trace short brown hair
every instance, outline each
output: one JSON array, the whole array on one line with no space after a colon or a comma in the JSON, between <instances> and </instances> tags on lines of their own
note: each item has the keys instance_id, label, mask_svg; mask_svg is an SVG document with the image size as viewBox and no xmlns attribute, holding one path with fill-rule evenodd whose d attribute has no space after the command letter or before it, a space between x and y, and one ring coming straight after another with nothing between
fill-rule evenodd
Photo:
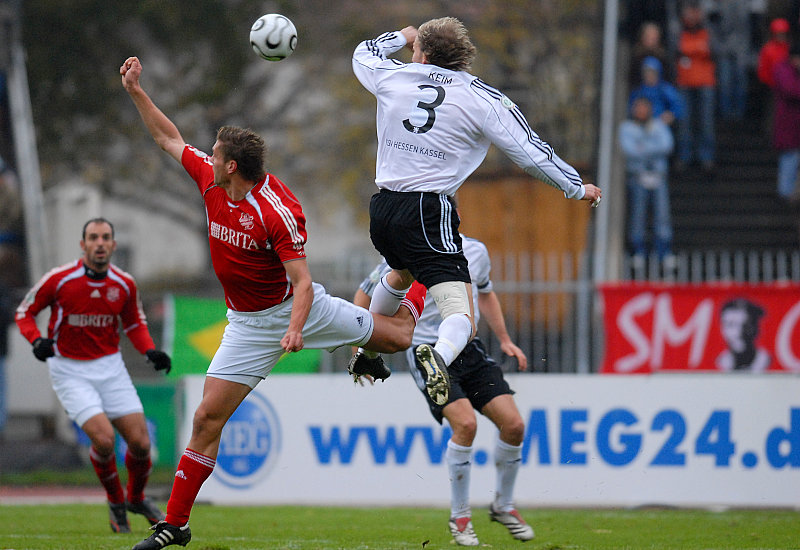
<instances>
[{"instance_id":1,"label":"short brown hair","mask_svg":"<svg viewBox=\"0 0 800 550\"><path fill-rule=\"evenodd\" d=\"M447 69L458 71L465 71L469 70L476 54L476 49L469 38L467 30L461 21L453 17L445 17L424 22L418 29L418 36L421 50L425 55L429 63Z\"/></svg>"},{"instance_id":2,"label":"short brown hair","mask_svg":"<svg viewBox=\"0 0 800 550\"><path fill-rule=\"evenodd\" d=\"M265 141L252 130L230 126L224 126L219 129L216 138L220 145L220 149L226 160L236 160L238 170L244 179L251 181L258 182L265 177L264 160L266 149Z\"/></svg>"},{"instance_id":3,"label":"short brown hair","mask_svg":"<svg viewBox=\"0 0 800 550\"><path fill-rule=\"evenodd\" d=\"M110 221L103 217L96 217L87 221L84 225L82 231L82 240L86 240L86 230L89 225L93 223L106 224L110 226L111 230L111 234L112 240L114 237L114 226Z\"/></svg>"}]
</instances>

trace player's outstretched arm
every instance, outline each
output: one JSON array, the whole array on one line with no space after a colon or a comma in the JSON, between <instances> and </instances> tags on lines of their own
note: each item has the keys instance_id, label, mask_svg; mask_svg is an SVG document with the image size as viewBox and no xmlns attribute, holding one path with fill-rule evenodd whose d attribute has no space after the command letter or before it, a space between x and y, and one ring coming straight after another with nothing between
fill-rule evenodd
<instances>
[{"instance_id":1,"label":"player's outstretched arm","mask_svg":"<svg viewBox=\"0 0 800 550\"><path fill-rule=\"evenodd\" d=\"M511 339L508 333L500 303L495 292L478 293L478 307L483 317L500 342L501 349L505 355L516 358L518 362L518 370L523 371L527 370L527 358L524 353Z\"/></svg>"},{"instance_id":2,"label":"player's outstretched arm","mask_svg":"<svg viewBox=\"0 0 800 550\"><path fill-rule=\"evenodd\" d=\"M142 65L137 57L129 57L121 66L120 71L123 86L132 99L141 117L155 141L162 149L179 162L181 162L181 157L185 146L185 142L176 126L153 102L140 85L139 81L142 70Z\"/></svg>"}]
</instances>

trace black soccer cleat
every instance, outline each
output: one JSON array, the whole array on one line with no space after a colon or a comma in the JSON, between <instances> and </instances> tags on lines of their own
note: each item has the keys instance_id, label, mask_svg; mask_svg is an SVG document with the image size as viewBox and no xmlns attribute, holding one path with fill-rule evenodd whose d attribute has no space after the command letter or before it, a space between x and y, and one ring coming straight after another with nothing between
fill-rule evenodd
<instances>
[{"instance_id":1,"label":"black soccer cleat","mask_svg":"<svg viewBox=\"0 0 800 550\"><path fill-rule=\"evenodd\" d=\"M167 546L174 545L186 546L191 541L191 531L188 523L181 527L175 526L170 524L165 521L161 521L149 528L155 532L147 538L135 545L131 550L158 550Z\"/></svg>"},{"instance_id":2,"label":"black soccer cleat","mask_svg":"<svg viewBox=\"0 0 800 550\"><path fill-rule=\"evenodd\" d=\"M450 385L449 376L444 360L436 350L428 344L421 344L415 348L414 352L415 360L415 365L422 375L426 386L426 392L434 403L441 406L448 402Z\"/></svg>"},{"instance_id":3,"label":"black soccer cleat","mask_svg":"<svg viewBox=\"0 0 800 550\"><path fill-rule=\"evenodd\" d=\"M134 513L143 515L152 526L165 519L165 515L153 502L150 498L145 497L142 501L134 503L135 502L127 502L126 506L128 511Z\"/></svg>"},{"instance_id":4,"label":"black soccer cleat","mask_svg":"<svg viewBox=\"0 0 800 550\"><path fill-rule=\"evenodd\" d=\"M374 379L383 381L391 375L391 371L380 355L370 359L363 351L359 351L354 354L349 363L348 368L349 373L353 375L354 381L358 381L359 377L365 375L369 375Z\"/></svg>"},{"instance_id":5,"label":"black soccer cleat","mask_svg":"<svg viewBox=\"0 0 800 550\"><path fill-rule=\"evenodd\" d=\"M131 531L127 516L125 503L119 503L117 504L109 502L108 504L109 510L109 522L112 531L116 533L130 533Z\"/></svg>"}]
</instances>

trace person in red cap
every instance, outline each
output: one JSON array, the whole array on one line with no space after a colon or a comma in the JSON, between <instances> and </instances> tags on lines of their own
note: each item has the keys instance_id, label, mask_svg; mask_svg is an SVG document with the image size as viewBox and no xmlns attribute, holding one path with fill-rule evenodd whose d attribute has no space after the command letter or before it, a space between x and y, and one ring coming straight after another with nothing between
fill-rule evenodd
<instances>
[{"instance_id":1,"label":"person in red cap","mask_svg":"<svg viewBox=\"0 0 800 550\"><path fill-rule=\"evenodd\" d=\"M785 19L781 18L777 18L772 20L770 27L771 38L762 48L759 54L757 69L757 76L759 80L771 88L774 88L774 68L776 64L787 58L789 50L789 43L788 36L790 28L790 23Z\"/></svg>"}]
</instances>

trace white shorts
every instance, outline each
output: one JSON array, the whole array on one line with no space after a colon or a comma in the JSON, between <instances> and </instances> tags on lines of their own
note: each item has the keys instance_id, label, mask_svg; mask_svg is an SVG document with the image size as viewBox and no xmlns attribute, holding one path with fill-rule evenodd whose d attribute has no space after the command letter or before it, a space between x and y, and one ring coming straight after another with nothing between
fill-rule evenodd
<instances>
[{"instance_id":1,"label":"white shorts","mask_svg":"<svg viewBox=\"0 0 800 550\"><path fill-rule=\"evenodd\" d=\"M224 332L221 343L208 368L207 375L248 385L253 388L263 379L267 377L284 352L280 343L289 325L293 300L291 299L269 309L257 312L240 312L228 310L227 316L229 323ZM326 349L330 351L345 345L362 346L371 338L374 326L371 314L366 310L338 297L329 296L321 284L313 283L314 299L303 331L304 347L311 349Z\"/></svg>"},{"instance_id":2,"label":"white shorts","mask_svg":"<svg viewBox=\"0 0 800 550\"><path fill-rule=\"evenodd\" d=\"M143 407L123 361L121 353L117 352L94 360L79 360L58 356L47 359L52 386L70 419L81 427L89 418L104 412L111 421L131 413L143 413Z\"/></svg>"}]
</instances>

